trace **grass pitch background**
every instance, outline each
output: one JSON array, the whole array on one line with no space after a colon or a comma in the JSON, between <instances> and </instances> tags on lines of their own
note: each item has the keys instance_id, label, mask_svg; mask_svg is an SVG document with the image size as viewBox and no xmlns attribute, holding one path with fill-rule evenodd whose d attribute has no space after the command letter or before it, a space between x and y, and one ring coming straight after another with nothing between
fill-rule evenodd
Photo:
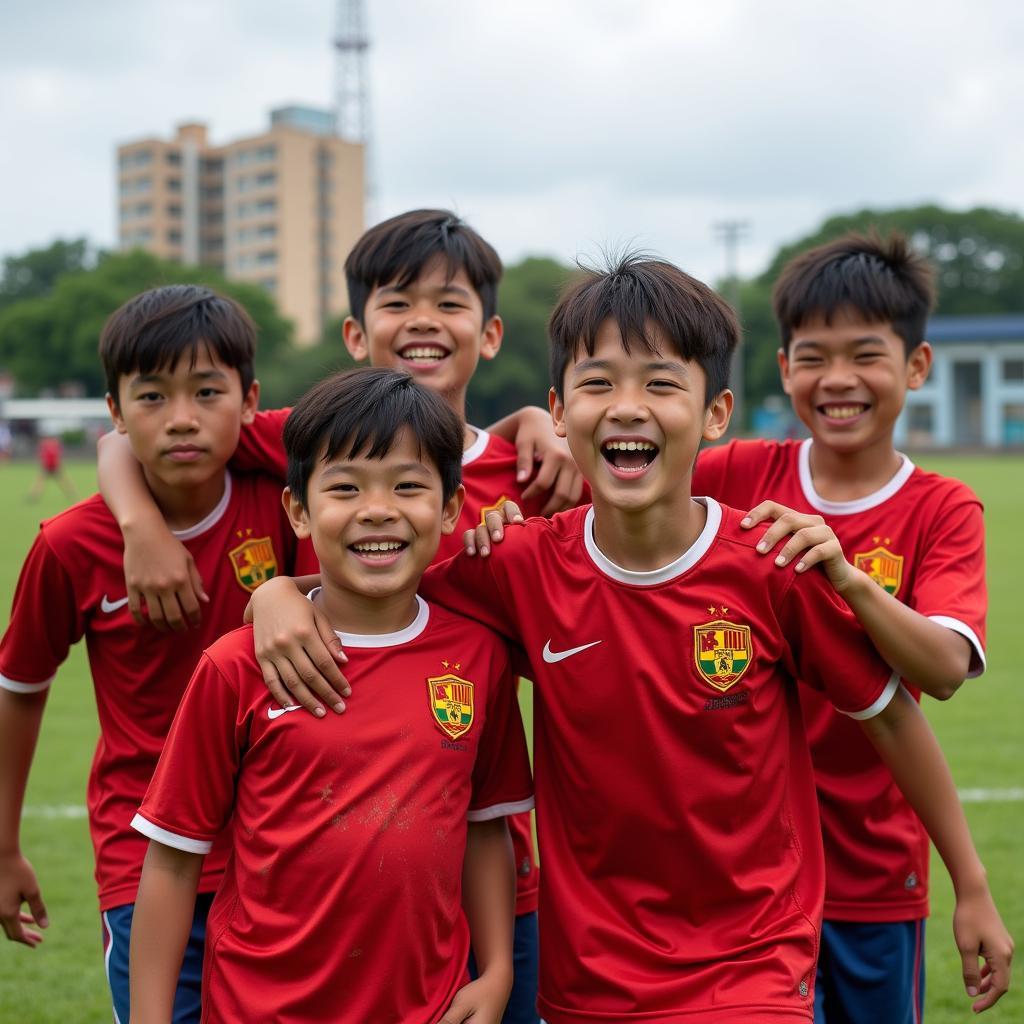
<instances>
[{"instance_id":1,"label":"grass pitch background","mask_svg":"<svg viewBox=\"0 0 1024 1024\"><path fill-rule=\"evenodd\" d=\"M37 871L52 922L42 946L35 950L5 942L0 943L0 1020L36 1024L109 1024L112 1017L103 974L100 930L86 821L75 813L84 803L85 783L98 729L84 650L79 646L57 676L49 702L26 799L29 811L22 828L22 847ZM1024 567L1017 527L1024 509L1024 457L935 457L918 459L922 466L964 479L982 498L986 507L989 581L988 672L981 680L970 682L947 704L926 700L926 707L961 790L1024 790L1024 705L1020 695L1024 648L1022 572ZM967 815L1005 922L1019 943L1024 934L1024 801L986 799L966 804ZM34 466L0 465L0 594L4 626L18 572L40 520L67 504L52 483L38 505L23 501L35 474ZM951 937L952 892L940 861L934 859L932 917L928 927L926 1020L931 1024L947 1024L973 1019L960 980L960 962ZM991 1020L1024 1021L1019 964L1017 987L988 1015ZM95 468L91 465L70 466L71 475L83 496L95 490ZM526 687L523 703L529 721L532 695Z\"/></svg>"}]
</instances>

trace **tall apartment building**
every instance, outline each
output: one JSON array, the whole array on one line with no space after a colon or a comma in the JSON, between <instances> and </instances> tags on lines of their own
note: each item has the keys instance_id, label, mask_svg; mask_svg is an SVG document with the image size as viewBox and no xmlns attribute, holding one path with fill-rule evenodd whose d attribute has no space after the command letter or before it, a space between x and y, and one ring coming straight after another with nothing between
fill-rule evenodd
<instances>
[{"instance_id":1,"label":"tall apartment building","mask_svg":"<svg viewBox=\"0 0 1024 1024\"><path fill-rule=\"evenodd\" d=\"M206 126L199 123L180 124L173 140L150 138L124 144L117 149L120 248L142 248L164 259L215 266L231 279L255 282L274 295L281 313L295 321L298 342L310 343L318 338L325 320L344 313L347 303L343 273L343 261L364 227L364 147L336 137L330 112L295 106L273 110L268 132L220 146L209 145Z\"/></svg>"}]
</instances>

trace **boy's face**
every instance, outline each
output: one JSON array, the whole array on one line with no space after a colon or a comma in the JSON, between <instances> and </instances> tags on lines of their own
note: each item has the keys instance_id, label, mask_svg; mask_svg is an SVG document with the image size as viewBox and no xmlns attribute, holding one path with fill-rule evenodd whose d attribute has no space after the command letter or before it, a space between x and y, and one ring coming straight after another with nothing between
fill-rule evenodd
<instances>
[{"instance_id":1,"label":"boy's face","mask_svg":"<svg viewBox=\"0 0 1024 1024\"><path fill-rule=\"evenodd\" d=\"M442 481L436 466L424 459L411 432L403 428L389 452L381 460L363 455L338 457L326 462L319 460L309 480L305 506L286 489L282 498L297 536L311 538L320 563L325 583L367 597L381 598L415 589L421 576L435 556L442 535L454 531L464 497L462 486L448 502L443 501Z\"/></svg>"},{"instance_id":2,"label":"boy's face","mask_svg":"<svg viewBox=\"0 0 1024 1024\"><path fill-rule=\"evenodd\" d=\"M362 324L350 316L344 323L344 339L348 351L357 360L369 359L370 365L408 371L420 383L443 394L464 392L480 359L493 359L497 354L502 340L502 322L496 315L484 323L482 302L463 269L448 281L446 262L439 258L427 264L420 276L400 290L393 283L373 288L367 300Z\"/></svg>"},{"instance_id":3,"label":"boy's face","mask_svg":"<svg viewBox=\"0 0 1024 1024\"><path fill-rule=\"evenodd\" d=\"M904 404L906 391L918 389L927 378L932 359L931 346L922 342L907 359L903 340L888 323L866 323L854 310L839 310L828 325L822 317L814 318L794 330L788 351L780 350L778 356L783 388L789 396L795 413L807 426L817 442L840 451L856 451L890 438L893 428Z\"/></svg>"},{"instance_id":4,"label":"boy's face","mask_svg":"<svg viewBox=\"0 0 1024 1024\"><path fill-rule=\"evenodd\" d=\"M594 354L589 357L583 348L566 369L562 401L551 390L550 401L556 434L567 438L573 456L596 499L624 511L643 511L662 503L689 499L689 479L700 442L720 438L727 427L732 406L732 393L724 391L705 407L706 376L699 364L680 358L658 327L651 326L650 334L658 349L652 353L635 344L629 354L623 349L620 331L614 320L606 320L597 333Z\"/></svg>"},{"instance_id":5,"label":"boy's face","mask_svg":"<svg viewBox=\"0 0 1024 1024\"><path fill-rule=\"evenodd\" d=\"M247 394L242 396L240 372L219 361L206 346L200 345L195 364L190 366L188 356L181 357L173 368L163 368L144 375L138 373L121 375L118 385L119 404L108 394L107 403L116 429L128 437L135 455L151 480L173 488L198 486L222 471L236 448L241 425L252 421L258 404L259 385L254 381Z\"/></svg>"}]
</instances>

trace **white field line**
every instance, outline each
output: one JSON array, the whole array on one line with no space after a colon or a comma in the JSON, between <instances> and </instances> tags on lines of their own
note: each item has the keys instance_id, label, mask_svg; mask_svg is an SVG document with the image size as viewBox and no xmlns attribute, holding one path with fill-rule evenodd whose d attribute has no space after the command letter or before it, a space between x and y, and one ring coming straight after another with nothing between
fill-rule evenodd
<instances>
[{"instance_id":1,"label":"white field line","mask_svg":"<svg viewBox=\"0 0 1024 1024\"><path fill-rule=\"evenodd\" d=\"M961 801L966 804L982 804L1024 801L1024 788L967 788L958 791ZM23 817L43 819L83 819L88 815L84 805L26 805L23 810Z\"/></svg>"}]
</instances>

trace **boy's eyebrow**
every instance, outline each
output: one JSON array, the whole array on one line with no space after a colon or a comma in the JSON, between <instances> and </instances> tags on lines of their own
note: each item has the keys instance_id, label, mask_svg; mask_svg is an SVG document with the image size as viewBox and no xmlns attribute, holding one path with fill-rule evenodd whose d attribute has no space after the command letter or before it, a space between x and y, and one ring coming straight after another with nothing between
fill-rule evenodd
<instances>
[{"instance_id":1,"label":"boy's eyebrow","mask_svg":"<svg viewBox=\"0 0 1024 1024\"><path fill-rule=\"evenodd\" d=\"M467 298L472 298L472 292L458 285L450 283L433 290L440 294L450 293L454 293ZM408 290L408 286L403 288L393 285L379 287L377 295L398 294Z\"/></svg>"},{"instance_id":2,"label":"boy's eyebrow","mask_svg":"<svg viewBox=\"0 0 1024 1024\"><path fill-rule=\"evenodd\" d=\"M322 472L322 477L333 475L359 472L358 468L350 461L343 461L330 463ZM429 475L429 469L420 462L409 462L388 468L391 472L400 474L416 472L420 475Z\"/></svg>"},{"instance_id":3,"label":"boy's eyebrow","mask_svg":"<svg viewBox=\"0 0 1024 1024\"><path fill-rule=\"evenodd\" d=\"M161 382L165 379L164 375L156 372L147 374L139 374L132 378L128 383L129 387ZM190 379L208 380L213 379L226 380L227 376L221 370L210 370L198 371L190 374Z\"/></svg>"},{"instance_id":4,"label":"boy's eyebrow","mask_svg":"<svg viewBox=\"0 0 1024 1024\"><path fill-rule=\"evenodd\" d=\"M656 371L658 370L676 372L683 376L689 376L689 372L684 362L674 360L651 361L644 364L644 369ZM595 370L607 370L612 368L612 363L607 360L592 358L587 358L575 364L572 371L574 375Z\"/></svg>"},{"instance_id":5,"label":"boy's eyebrow","mask_svg":"<svg viewBox=\"0 0 1024 1024\"><path fill-rule=\"evenodd\" d=\"M792 346L793 352L803 349L819 350L824 346L823 342L811 338L809 339L802 339L794 342ZM855 347L871 344L885 344L885 339L880 336L869 334L852 340Z\"/></svg>"}]
</instances>

